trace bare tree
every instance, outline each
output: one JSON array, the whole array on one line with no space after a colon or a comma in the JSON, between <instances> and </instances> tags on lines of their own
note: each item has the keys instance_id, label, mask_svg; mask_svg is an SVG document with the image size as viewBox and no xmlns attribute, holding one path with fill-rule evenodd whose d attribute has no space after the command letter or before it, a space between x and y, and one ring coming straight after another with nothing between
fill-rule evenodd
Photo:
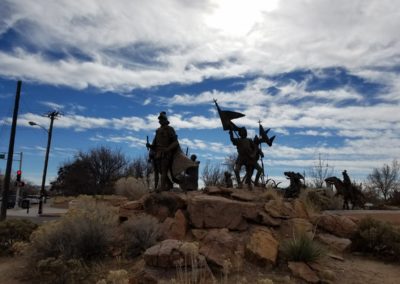
<instances>
[{"instance_id":1,"label":"bare tree","mask_svg":"<svg viewBox=\"0 0 400 284\"><path fill-rule=\"evenodd\" d=\"M321 154L319 152L318 159L314 164L309 170L309 177L310 175L312 185L317 188L322 188L325 182L325 179L333 174L334 167L330 165L329 164L327 160L321 158Z\"/></svg>"},{"instance_id":2,"label":"bare tree","mask_svg":"<svg viewBox=\"0 0 400 284\"><path fill-rule=\"evenodd\" d=\"M220 184L221 184L222 180L223 180L224 174L223 170L221 170L220 165L213 164L212 165L210 161L207 161L203 169L202 174L202 179L206 187L207 186L214 186Z\"/></svg>"},{"instance_id":3,"label":"bare tree","mask_svg":"<svg viewBox=\"0 0 400 284\"><path fill-rule=\"evenodd\" d=\"M233 172L234 170L234 169L238 155L237 153L233 153L233 154L228 155L225 159L224 165L226 166L228 172Z\"/></svg>"},{"instance_id":4,"label":"bare tree","mask_svg":"<svg viewBox=\"0 0 400 284\"><path fill-rule=\"evenodd\" d=\"M380 168L374 168L371 174L369 174L367 178L370 186L374 189L378 189L383 196L385 201L397 190L399 189L400 183L400 165L397 160L393 160L391 165L385 164Z\"/></svg>"},{"instance_id":5,"label":"bare tree","mask_svg":"<svg viewBox=\"0 0 400 284\"><path fill-rule=\"evenodd\" d=\"M109 194L113 193L114 189L113 185L119 178L123 176L127 162L125 157L120 150L114 150L102 146L91 150L87 153L81 152L77 154L73 161L64 163L64 165L59 168L57 180L52 183L52 190L69 195L86 194Z\"/></svg>"},{"instance_id":6,"label":"bare tree","mask_svg":"<svg viewBox=\"0 0 400 284\"><path fill-rule=\"evenodd\" d=\"M144 156L137 157L132 160L129 164L126 169L125 176L129 177L127 176L133 177L136 179L141 179L145 180L148 188L150 188L150 184L152 179L151 174L155 173L154 172L153 165L148 161L148 157L146 155L142 155Z\"/></svg>"}]
</instances>

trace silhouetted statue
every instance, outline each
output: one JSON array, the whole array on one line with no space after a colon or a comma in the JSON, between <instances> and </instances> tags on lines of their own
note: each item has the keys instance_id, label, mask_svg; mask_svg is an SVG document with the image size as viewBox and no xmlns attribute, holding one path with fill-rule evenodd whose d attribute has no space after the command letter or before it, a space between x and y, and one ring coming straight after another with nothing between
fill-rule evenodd
<instances>
[{"instance_id":1,"label":"silhouetted statue","mask_svg":"<svg viewBox=\"0 0 400 284\"><path fill-rule=\"evenodd\" d=\"M160 171L158 164L157 166L156 157L155 159L156 154L155 150L151 148L151 146L149 142L148 135L147 137L147 141L146 146L148 150L148 161L151 165L152 169L152 171L154 174L154 190L157 190L159 181L159 176L160 174L159 169Z\"/></svg>"},{"instance_id":2,"label":"silhouetted statue","mask_svg":"<svg viewBox=\"0 0 400 284\"><path fill-rule=\"evenodd\" d=\"M345 170L342 172L343 178L343 183L347 185L351 185L352 184L350 178L347 173L347 170Z\"/></svg>"},{"instance_id":3,"label":"silhouetted statue","mask_svg":"<svg viewBox=\"0 0 400 284\"><path fill-rule=\"evenodd\" d=\"M238 182L238 187L241 188L242 186L242 181L240 177L240 170L244 165L246 170L245 182L251 189L251 179L255 166L257 163L259 150L257 146L252 139L247 138L247 131L245 127L239 128L239 137L235 138L233 135L233 131L231 129L229 132L231 142L236 146L238 154L237 161L236 159L234 170L235 175Z\"/></svg>"},{"instance_id":4,"label":"silhouetted statue","mask_svg":"<svg viewBox=\"0 0 400 284\"><path fill-rule=\"evenodd\" d=\"M265 142L271 147L276 136L269 138L267 134L269 129L265 132L261 124L259 125L260 131L260 137L256 136L254 140L247 138L247 131L245 127L237 127L231 120L245 116L244 114L232 111L225 110L221 110L218 105L216 100L214 98L214 102L217 108L221 121L224 130L229 130L230 139L233 145L237 147L238 156L235 162L234 172L239 188L241 188L243 182L240 176L240 170L244 165L246 169L246 174L244 179L250 190L252 187L251 180L254 170L257 170L255 181L255 185L258 186L260 176L264 174L264 166L261 167L258 161L261 156L261 162L264 155L261 148L261 143ZM233 133L238 137L234 137Z\"/></svg>"},{"instance_id":5,"label":"silhouetted statue","mask_svg":"<svg viewBox=\"0 0 400 284\"><path fill-rule=\"evenodd\" d=\"M198 189L198 184L199 166L200 162L198 161L197 160L197 156L193 154L192 154L190 158L191 161L195 163L196 166L192 166L187 168L185 172L183 177L180 178L181 182L179 182L180 188L184 190L185 191L194 191Z\"/></svg>"},{"instance_id":6,"label":"silhouetted statue","mask_svg":"<svg viewBox=\"0 0 400 284\"><path fill-rule=\"evenodd\" d=\"M304 178L300 173L290 172L284 172L284 175L290 180L290 184L288 188L285 190L284 197L287 198L296 198L299 196L301 188L305 187L304 186L304 184L300 181L305 179Z\"/></svg>"},{"instance_id":7,"label":"silhouetted statue","mask_svg":"<svg viewBox=\"0 0 400 284\"><path fill-rule=\"evenodd\" d=\"M174 129L170 126L165 112L161 112L158 118L160 125L160 127L156 130L156 134L152 143L152 144L147 143L146 145L150 150L154 151L154 159L155 167L161 176L161 181L160 190L163 191L169 190L172 188L173 184L169 178L168 173L172 165L173 156L178 149L180 150L178 141L177 136ZM157 187L155 191L159 191Z\"/></svg>"},{"instance_id":8,"label":"silhouetted statue","mask_svg":"<svg viewBox=\"0 0 400 284\"><path fill-rule=\"evenodd\" d=\"M326 178L325 182L330 185L334 185L336 189L336 196L341 195L344 200L343 205L343 209L350 209L349 204L349 200L352 204L352 210L356 206L363 207L365 198L363 194L359 188L353 184L351 182L346 170L342 172L344 179L343 181L336 177L335 176ZM345 184L345 179L347 180Z\"/></svg>"},{"instance_id":9,"label":"silhouetted statue","mask_svg":"<svg viewBox=\"0 0 400 284\"><path fill-rule=\"evenodd\" d=\"M229 188L233 188L232 174L230 172L226 171L224 173L224 187Z\"/></svg>"}]
</instances>

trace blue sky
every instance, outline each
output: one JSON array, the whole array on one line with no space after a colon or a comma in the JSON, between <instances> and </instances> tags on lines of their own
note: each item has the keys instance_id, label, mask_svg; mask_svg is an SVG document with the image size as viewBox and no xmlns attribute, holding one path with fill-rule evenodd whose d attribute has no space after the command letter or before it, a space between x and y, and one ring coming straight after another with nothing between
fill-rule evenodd
<instances>
[{"instance_id":1,"label":"blue sky","mask_svg":"<svg viewBox=\"0 0 400 284\"><path fill-rule=\"evenodd\" d=\"M212 99L217 99L221 108L243 112L246 116L235 121L237 125L247 127L251 136L257 132L259 119L277 137L272 148L264 148L264 164L269 177L284 181L283 170L306 171L315 164L319 154L333 166L336 176L345 168L352 177L362 182L373 169L400 157L400 140L400 5L396 1L300 0L193 1L181 0L159 1L94 1L46 1L2 0L0 4L0 153L8 150L10 124L17 80L23 81L15 151L24 153L23 177L40 184L47 135L42 129L27 125L30 120L47 127L50 120L42 115L57 109L63 114L55 123L48 174L50 180L55 178L58 166L78 153L103 144L120 149L130 158L146 154L144 145L147 134L151 139L158 125L157 116L160 111L166 111L172 126L176 129L182 147L198 155L202 165L209 161L220 163L236 150L230 143L228 133L223 131ZM3 174L6 162L0 159L0 169Z\"/></svg>"}]
</instances>

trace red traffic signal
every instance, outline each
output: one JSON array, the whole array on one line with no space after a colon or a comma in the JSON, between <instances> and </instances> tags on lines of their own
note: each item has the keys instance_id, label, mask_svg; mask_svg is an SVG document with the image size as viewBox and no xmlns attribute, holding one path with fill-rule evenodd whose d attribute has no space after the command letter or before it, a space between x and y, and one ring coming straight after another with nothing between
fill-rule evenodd
<instances>
[{"instance_id":1,"label":"red traffic signal","mask_svg":"<svg viewBox=\"0 0 400 284\"><path fill-rule=\"evenodd\" d=\"M17 173L17 177L16 178L17 182L20 182L21 180L22 171L20 170L18 170Z\"/></svg>"}]
</instances>

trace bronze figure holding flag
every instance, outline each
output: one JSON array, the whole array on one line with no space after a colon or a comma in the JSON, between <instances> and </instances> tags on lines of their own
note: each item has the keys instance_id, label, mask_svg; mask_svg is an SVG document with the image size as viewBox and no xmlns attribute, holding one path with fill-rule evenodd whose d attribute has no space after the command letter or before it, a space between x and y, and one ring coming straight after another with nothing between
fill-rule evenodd
<instances>
[{"instance_id":1,"label":"bronze figure holding flag","mask_svg":"<svg viewBox=\"0 0 400 284\"><path fill-rule=\"evenodd\" d=\"M224 130L228 130L232 144L236 146L238 154L234 169L235 175L239 188L242 188L242 180L240 177L240 170L244 165L246 169L246 176L243 178L249 189L252 189L251 180L254 170L257 170L255 181L255 185L258 186L260 176L264 174L264 168L262 158L264 157L261 146L261 143L265 143L271 147L276 136L269 138L267 134L270 129L269 128L266 132L260 123L259 125L259 136L257 136L253 139L247 138L247 131L245 127L237 127L231 120L246 116L243 114L238 112L223 110L222 111L214 98L214 102L217 108L221 121ZM257 163L261 157L262 167ZM233 136L235 132L236 137Z\"/></svg>"}]
</instances>

